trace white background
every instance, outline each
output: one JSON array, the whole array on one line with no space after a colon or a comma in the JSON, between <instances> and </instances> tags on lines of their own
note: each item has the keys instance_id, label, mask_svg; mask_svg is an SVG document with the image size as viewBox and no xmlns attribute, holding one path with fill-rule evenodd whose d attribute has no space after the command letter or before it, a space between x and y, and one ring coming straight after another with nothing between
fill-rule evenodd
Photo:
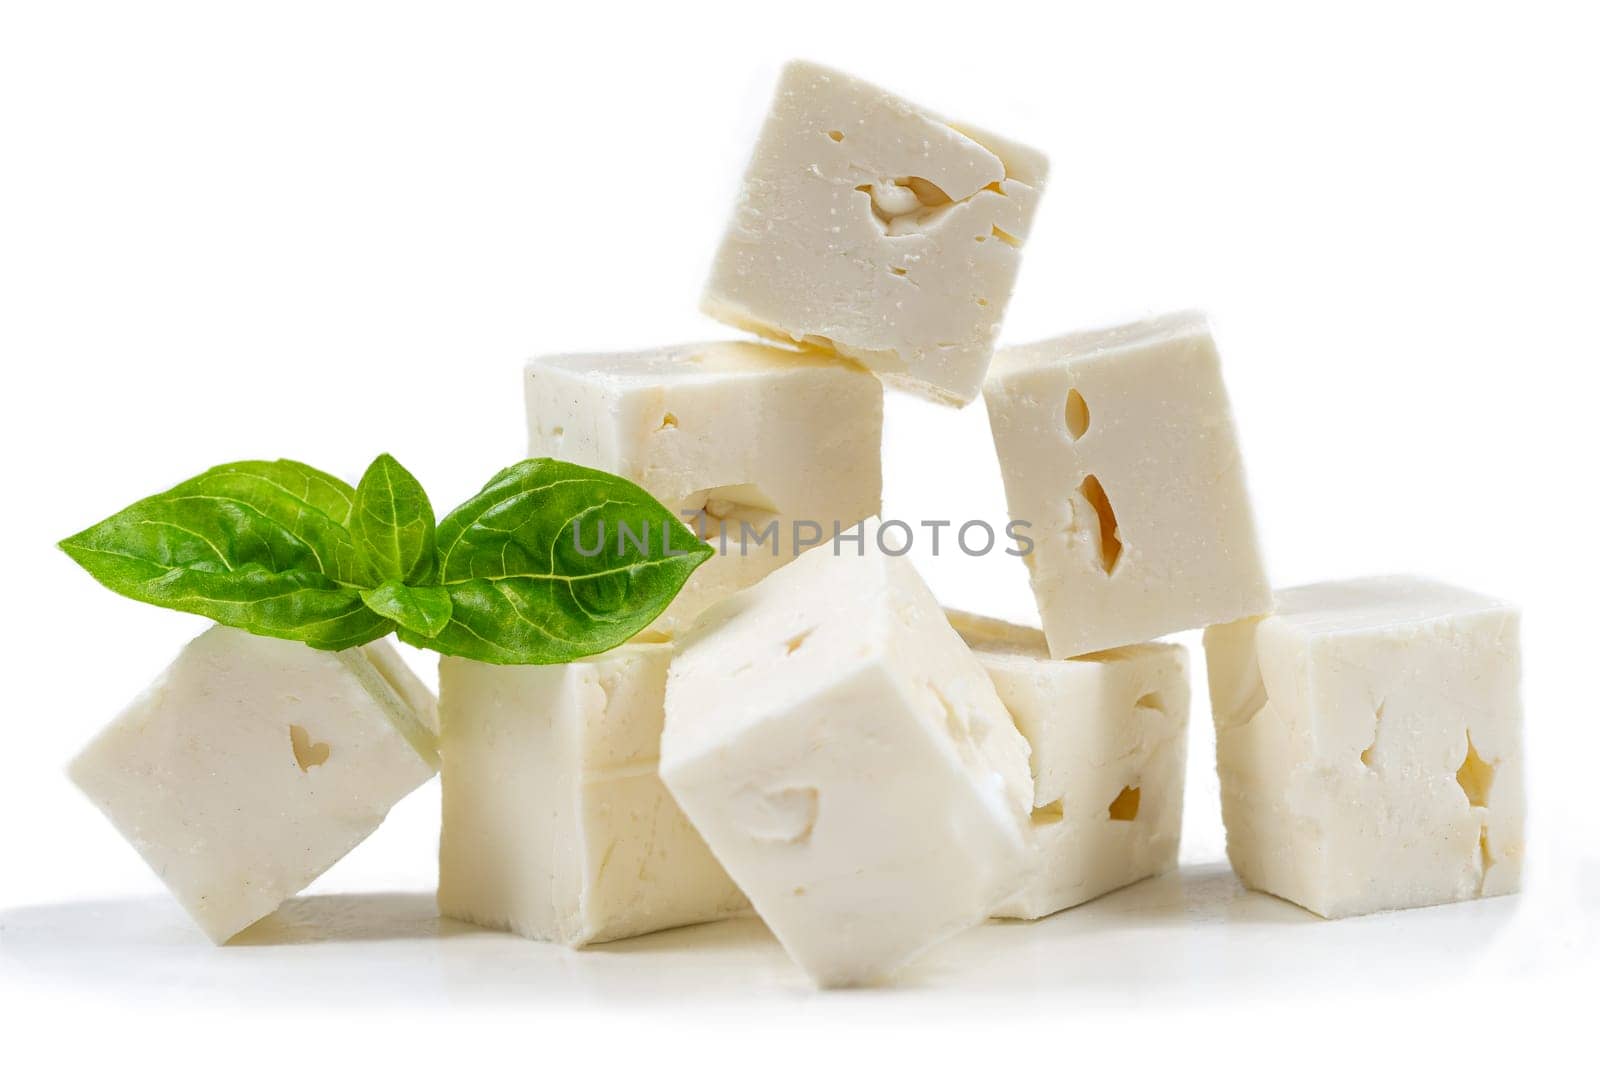
<instances>
[{"instance_id":1,"label":"white background","mask_svg":"<svg viewBox=\"0 0 1600 1067\"><path fill-rule=\"evenodd\" d=\"M672 1059L698 1055L707 1036L764 1059L907 1047L914 1033L941 1053L995 1056L1013 1039L1041 1060L1203 1045L1313 1059L1457 1044L1483 1054L1539 1034L1586 1034L1600 946L1599 712L1594 678L1597 203L1595 30L1577 5L1140 5L750 2L729 4L5 4L0 19L0 358L3 366L5 755L0 777L0 1012L6 1041L65 1054L106 1048L251 1060L377 1052L396 1062L479 1043L516 1057L593 1055L633 1044ZM1017 341L1189 305L1213 314L1272 574L1278 585L1366 573L1420 571L1523 604L1532 842L1523 897L1331 924L1237 888L1224 866L1206 702L1196 698L1183 872L1032 926L989 926L935 951L893 991L814 995L756 923L576 954L432 920L437 784L404 801L381 831L317 884L265 945L210 949L131 851L62 777L61 766L204 625L109 595L52 548L53 541L217 461L288 454L354 479L375 452L393 450L448 508L523 450L519 365L538 352L638 347L730 334L695 313L700 286L779 64L793 55L826 61L1048 151L1054 167L1004 332ZM906 519L1004 515L982 404L957 413L894 397L886 446L886 513ZM953 604L1027 621L1033 610L1019 562L951 556L921 563L937 594Z\"/></svg>"}]
</instances>

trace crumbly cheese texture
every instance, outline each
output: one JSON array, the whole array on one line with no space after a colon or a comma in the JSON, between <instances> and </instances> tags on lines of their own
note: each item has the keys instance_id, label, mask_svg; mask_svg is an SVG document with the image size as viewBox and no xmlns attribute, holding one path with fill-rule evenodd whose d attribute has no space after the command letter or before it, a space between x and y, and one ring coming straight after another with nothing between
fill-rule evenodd
<instances>
[{"instance_id":1,"label":"crumbly cheese texture","mask_svg":"<svg viewBox=\"0 0 1600 1067\"><path fill-rule=\"evenodd\" d=\"M1028 858L1025 830L1032 799L1027 744L1013 725L987 674L950 625L910 563L877 551L870 523L862 550L849 543L819 547L708 612L684 641L669 678L660 772L673 794L787 951L820 986L856 985L880 980L921 950L990 916L1017 884Z\"/></svg>"},{"instance_id":2,"label":"crumbly cheese texture","mask_svg":"<svg viewBox=\"0 0 1600 1067\"><path fill-rule=\"evenodd\" d=\"M131 843L208 936L220 945L304 888L375 830L395 803L435 774L434 698L387 642L331 653L218 625L191 642L161 677L94 740L71 764L68 774Z\"/></svg>"},{"instance_id":3,"label":"crumbly cheese texture","mask_svg":"<svg viewBox=\"0 0 1600 1067\"><path fill-rule=\"evenodd\" d=\"M1271 608L1271 593L1260 551L1239 447L1216 350L1203 315L1180 313L1110 329L1075 334L1000 351L984 393L1012 520L1027 523L1034 549L1024 557L1052 655L1061 658L1146 641L1164 634L1264 613Z\"/></svg>"},{"instance_id":4,"label":"crumbly cheese texture","mask_svg":"<svg viewBox=\"0 0 1600 1067\"><path fill-rule=\"evenodd\" d=\"M1423 579L1388 576L1281 590L1274 615L1210 628L1205 637L1230 861L1244 882L1330 918L1510 893L1519 888L1523 849L1524 798L1517 610L1501 601Z\"/></svg>"},{"instance_id":5,"label":"crumbly cheese texture","mask_svg":"<svg viewBox=\"0 0 1600 1067\"><path fill-rule=\"evenodd\" d=\"M670 647L663 644L633 644L575 663L545 666L500 666L447 657L441 663L443 825L438 898L441 914L535 939L577 946L724 918L748 910L748 904L666 791L656 770Z\"/></svg>"},{"instance_id":6,"label":"crumbly cheese texture","mask_svg":"<svg viewBox=\"0 0 1600 1067\"><path fill-rule=\"evenodd\" d=\"M544 357L528 364L525 380L532 456L549 456L620 475L643 487L713 543L718 553L699 567L669 608L647 630L667 637L683 630L703 608L753 583L791 558L795 522L815 523L802 532L814 540L831 537L836 523L846 528L880 510L883 388L872 376L847 361L754 343L714 342L638 352Z\"/></svg>"},{"instance_id":7,"label":"crumbly cheese texture","mask_svg":"<svg viewBox=\"0 0 1600 1067\"><path fill-rule=\"evenodd\" d=\"M1051 660L1041 631L952 611L950 619L989 674L1004 705L1030 745L1034 793L1029 835L1035 859L1017 890L995 914L1002 917L1034 920L1175 867L1180 839L1190 690L1187 654L1180 645L1140 644L1068 660Z\"/></svg>"},{"instance_id":8,"label":"crumbly cheese texture","mask_svg":"<svg viewBox=\"0 0 1600 1067\"><path fill-rule=\"evenodd\" d=\"M877 87L816 64L795 61L785 68L747 171L703 299L703 309L712 316L764 335L832 349L861 362L891 382L948 403L965 404L978 396L1048 170L1043 154L978 129L949 122Z\"/></svg>"}]
</instances>

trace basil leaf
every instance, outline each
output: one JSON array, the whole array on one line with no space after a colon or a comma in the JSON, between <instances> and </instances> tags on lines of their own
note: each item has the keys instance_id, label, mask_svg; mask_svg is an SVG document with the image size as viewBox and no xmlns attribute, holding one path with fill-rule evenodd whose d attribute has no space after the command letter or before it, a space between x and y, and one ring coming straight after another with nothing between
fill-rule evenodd
<instances>
[{"instance_id":1,"label":"basil leaf","mask_svg":"<svg viewBox=\"0 0 1600 1067\"><path fill-rule=\"evenodd\" d=\"M244 461L216 466L160 495L165 498L210 498L220 503L230 502L249 509L284 528L310 549L316 559L316 570L341 584L364 585L355 541L348 528L358 493L342 480L295 461L281 459L274 461Z\"/></svg>"},{"instance_id":2,"label":"basil leaf","mask_svg":"<svg viewBox=\"0 0 1600 1067\"><path fill-rule=\"evenodd\" d=\"M62 549L107 588L139 601L196 614L261 635L302 641L316 648L338 649L366 643L392 630L394 624L365 608L358 591L328 572L354 560L353 543L346 534L342 540L329 528L330 517L314 506L337 482L292 482L301 472L278 464L237 464L213 469L166 492L147 498L59 544Z\"/></svg>"},{"instance_id":3,"label":"basil leaf","mask_svg":"<svg viewBox=\"0 0 1600 1067\"><path fill-rule=\"evenodd\" d=\"M202 476L230 474L252 477L272 486L308 507L325 514L342 526L348 526L356 502L356 490L339 478L297 461L279 459L274 461L242 461L215 467Z\"/></svg>"},{"instance_id":4,"label":"basil leaf","mask_svg":"<svg viewBox=\"0 0 1600 1067\"><path fill-rule=\"evenodd\" d=\"M387 453L374 460L361 479L356 492L352 526L366 584L378 586L391 581L419 586L431 582L435 568L435 514L424 490L415 477Z\"/></svg>"},{"instance_id":5,"label":"basil leaf","mask_svg":"<svg viewBox=\"0 0 1600 1067\"><path fill-rule=\"evenodd\" d=\"M525 461L500 472L475 497L441 520L437 528L438 578L448 592L453 611L446 627L420 644L441 652L503 665L565 662L611 649L636 634L660 614L695 569L714 552L647 492L621 477L543 457ZM646 546L618 542L620 525ZM573 528L585 539L580 552Z\"/></svg>"},{"instance_id":6,"label":"basil leaf","mask_svg":"<svg viewBox=\"0 0 1600 1067\"><path fill-rule=\"evenodd\" d=\"M432 638L438 635L449 622L452 612L451 600L447 591L440 587L409 587L398 581L391 580L376 588L362 593L362 599L368 608L377 614L393 621L404 631L410 631L414 637Z\"/></svg>"}]
</instances>

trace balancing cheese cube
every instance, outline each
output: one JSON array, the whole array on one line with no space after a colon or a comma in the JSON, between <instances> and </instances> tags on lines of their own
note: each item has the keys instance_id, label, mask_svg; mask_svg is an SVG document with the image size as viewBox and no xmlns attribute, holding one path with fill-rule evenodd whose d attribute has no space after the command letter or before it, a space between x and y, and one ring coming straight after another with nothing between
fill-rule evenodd
<instances>
[{"instance_id":1,"label":"balancing cheese cube","mask_svg":"<svg viewBox=\"0 0 1600 1067\"><path fill-rule=\"evenodd\" d=\"M393 805L436 773L433 697L386 641L335 653L217 625L190 643L161 677L75 759L68 773L145 859L208 937L220 944L268 914L314 880L376 829Z\"/></svg>"},{"instance_id":2,"label":"balancing cheese cube","mask_svg":"<svg viewBox=\"0 0 1600 1067\"><path fill-rule=\"evenodd\" d=\"M796 528L814 544L880 510L883 389L872 376L846 361L753 343L716 342L632 353L545 357L528 364L526 383L531 455L554 457L626 477L647 490L715 546L719 553L700 566L671 606L647 631L666 636L681 631L703 608L752 583L795 556Z\"/></svg>"},{"instance_id":3,"label":"balancing cheese cube","mask_svg":"<svg viewBox=\"0 0 1600 1067\"><path fill-rule=\"evenodd\" d=\"M670 790L787 951L820 986L854 985L879 980L925 947L986 919L1015 887L1028 857L1024 834L1031 803L1027 745L1013 725L983 668L955 633L909 561L879 552L870 523L860 552L845 539L816 549L706 613L684 642L670 673L660 771Z\"/></svg>"},{"instance_id":4,"label":"balancing cheese cube","mask_svg":"<svg viewBox=\"0 0 1600 1067\"><path fill-rule=\"evenodd\" d=\"M1051 654L1059 659L1148 640L1172 632L1264 613L1272 604L1218 357L1203 315L1180 313L1122 327L1069 335L1000 352L984 392L1012 520L1027 523L1034 550L1025 556Z\"/></svg>"},{"instance_id":5,"label":"balancing cheese cube","mask_svg":"<svg viewBox=\"0 0 1600 1067\"><path fill-rule=\"evenodd\" d=\"M1283 897L1328 918L1516 892L1521 879L1524 806L1517 610L1501 601L1422 579L1389 576L1282 590L1275 615L1211 628L1205 635L1230 862L1246 885Z\"/></svg>"},{"instance_id":6,"label":"balancing cheese cube","mask_svg":"<svg viewBox=\"0 0 1600 1067\"><path fill-rule=\"evenodd\" d=\"M1018 269L1022 251L1045 180L1048 163L1040 153L971 127L959 126L843 73L796 61L785 68L702 300L707 314L766 336L834 350L861 362L894 384L960 405L977 397Z\"/></svg>"},{"instance_id":7,"label":"balancing cheese cube","mask_svg":"<svg viewBox=\"0 0 1600 1067\"><path fill-rule=\"evenodd\" d=\"M1041 631L953 611L950 620L988 671L1000 697L1030 745L1034 793L1030 836L1037 859L1016 893L995 913L1002 917L1034 920L1175 867L1181 830L1189 698L1187 653L1180 645L1140 644L1068 660L1051 660Z\"/></svg>"},{"instance_id":8,"label":"balancing cheese cube","mask_svg":"<svg viewBox=\"0 0 1600 1067\"><path fill-rule=\"evenodd\" d=\"M448 657L441 660L441 741L443 803L439 897L441 914L532 938L578 946L723 918L747 911L748 905L668 794L656 772L670 644L631 644L569 665L501 666Z\"/></svg>"}]
</instances>

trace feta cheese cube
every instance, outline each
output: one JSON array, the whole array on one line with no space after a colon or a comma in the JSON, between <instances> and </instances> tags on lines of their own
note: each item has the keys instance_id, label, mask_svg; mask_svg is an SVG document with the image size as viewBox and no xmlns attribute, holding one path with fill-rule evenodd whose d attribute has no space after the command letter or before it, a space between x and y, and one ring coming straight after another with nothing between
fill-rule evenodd
<instances>
[{"instance_id":1,"label":"feta cheese cube","mask_svg":"<svg viewBox=\"0 0 1600 1067\"><path fill-rule=\"evenodd\" d=\"M1041 631L953 611L950 620L989 673L999 696L1030 746L1034 790L1030 837L1037 858L1017 892L995 913L1001 917L1034 919L1071 907L1175 866L1180 841L1189 702L1188 655L1180 645L1152 644L1130 646L1068 660L1051 660Z\"/></svg>"},{"instance_id":2,"label":"feta cheese cube","mask_svg":"<svg viewBox=\"0 0 1600 1067\"><path fill-rule=\"evenodd\" d=\"M698 568L672 605L648 628L651 635L680 633L702 609L793 559L796 523L813 524L799 531L816 543L880 510L883 389L870 375L844 361L751 343L720 342L629 353L546 357L529 363L526 382L531 455L554 457L620 475L640 485L712 542L719 553Z\"/></svg>"},{"instance_id":3,"label":"feta cheese cube","mask_svg":"<svg viewBox=\"0 0 1600 1067\"><path fill-rule=\"evenodd\" d=\"M1060 659L1143 641L1177 631L1270 611L1271 599L1218 357L1203 315L1182 313L1111 329L1075 334L1000 352L984 392L1012 521L1028 523L1034 549L1025 556L1051 654Z\"/></svg>"},{"instance_id":4,"label":"feta cheese cube","mask_svg":"<svg viewBox=\"0 0 1600 1067\"><path fill-rule=\"evenodd\" d=\"M1043 154L972 127L957 125L864 82L815 64L796 62L787 65L743 181L734 214L714 263L702 305L707 314L766 336L832 349L861 362L894 384L962 405L978 396L1048 169Z\"/></svg>"},{"instance_id":5,"label":"feta cheese cube","mask_svg":"<svg viewBox=\"0 0 1600 1067\"><path fill-rule=\"evenodd\" d=\"M90 744L69 767L69 775L132 844L212 941L220 944L268 914L314 880L376 829L394 804L435 774L435 739L425 724L434 719L433 698L387 642L333 653L217 625L191 642L161 677Z\"/></svg>"},{"instance_id":6,"label":"feta cheese cube","mask_svg":"<svg viewBox=\"0 0 1600 1067\"><path fill-rule=\"evenodd\" d=\"M725 917L747 911L747 903L666 791L656 771L670 647L664 644L631 644L575 663L544 666L497 666L449 657L441 661L443 829L441 834L439 904L443 915L576 947Z\"/></svg>"},{"instance_id":7,"label":"feta cheese cube","mask_svg":"<svg viewBox=\"0 0 1600 1067\"><path fill-rule=\"evenodd\" d=\"M1522 869L1524 804L1517 610L1498 600L1418 578L1388 576L1281 590L1275 615L1210 628L1205 637L1230 861L1246 885L1275 894L1328 918L1516 892Z\"/></svg>"},{"instance_id":8,"label":"feta cheese cube","mask_svg":"<svg viewBox=\"0 0 1600 1067\"><path fill-rule=\"evenodd\" d=\"M986 919L1015 887L1028 855L1023 834L1032 800L1027 744L1013 726L985 671L954 631L909 562L878 550L875 524L867 523L858 544L845 538L811 552L707 612L685 639L669 676L660 772L672 793L788 952L820 986L852 985L880 979L927 946Z\"/></svg>"}]
</instances>

